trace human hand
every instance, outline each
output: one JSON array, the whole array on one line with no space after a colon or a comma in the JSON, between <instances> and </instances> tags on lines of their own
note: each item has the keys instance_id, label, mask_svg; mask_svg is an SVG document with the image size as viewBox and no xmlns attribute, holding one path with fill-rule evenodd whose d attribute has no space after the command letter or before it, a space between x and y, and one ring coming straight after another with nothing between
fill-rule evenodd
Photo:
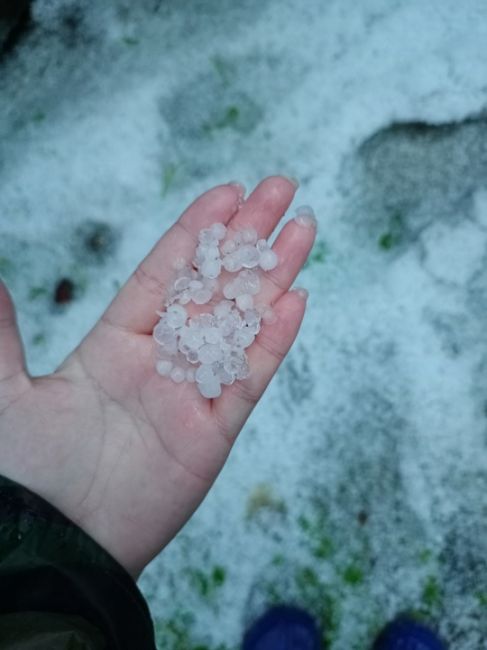
<instances>
[{"instance_id":1,"label":"human hand","mask_svg":"<svg viewBox=\"0 0 487 650\"><path fill-rule=\"evenodd\" d=\"M263 239L271 234L293 198L296 187L282 176L264 179L241 206L238 185L221 185L205 193L193 203L159 241L129 279L94 328L54 374L33 378L27 374L12 302L4 286L0 282L0 473L18 482L45 498L95 539L136 578L148 562L171 540L203 499L220 470L240 430L295 339L305 310L305 295L288 290L307 257L315 238L315 226L292 221L285 225L273 246L279 257L278 267L264 276L259 300L273 306L276 321L263 327L248 353L251 377L224 387L222 396L212 401L202 398L194 384L177 384L156 374L154 342L151 335L167 287L174 272L172 262L177 258L192 259L199 230L215 222L224 222L230 230L252 225Z\"/></svg>"}]
</instances>

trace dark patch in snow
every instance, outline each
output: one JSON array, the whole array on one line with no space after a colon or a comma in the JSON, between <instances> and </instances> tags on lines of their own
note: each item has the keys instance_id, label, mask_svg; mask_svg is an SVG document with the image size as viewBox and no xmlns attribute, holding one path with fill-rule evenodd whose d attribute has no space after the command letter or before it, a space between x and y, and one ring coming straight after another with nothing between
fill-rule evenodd
<instances>
[{"instance_id":1,"label":"dark patch in snow","mask_svg":"<svg viewBox=\"0 0 487 650\"><path fill-rule=\"evenodd\" d=\"M31 4L30 0L6 0L0 6L0 61L3 56L12 53L30 30L32 26L31 15Z\"/></svg>"}]
</instances>

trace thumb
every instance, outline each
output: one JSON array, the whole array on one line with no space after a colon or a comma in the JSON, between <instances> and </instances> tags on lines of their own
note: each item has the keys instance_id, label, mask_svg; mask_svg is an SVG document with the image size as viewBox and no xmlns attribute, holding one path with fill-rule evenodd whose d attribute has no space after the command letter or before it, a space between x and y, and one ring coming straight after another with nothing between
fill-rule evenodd
<instances>
[{"instance_id":1,"label":"thumb","mask_svg":"<svg viewBox=\"0 0 487 650\"><path fill-rule=\"evenodd\" d=\"M18 377L19 378L25 378L26 374L25 360L22 342L20 336L17 325L14 305L11 297L7 289L0 279L0 382Z\"/></svg>"}]
</instances>

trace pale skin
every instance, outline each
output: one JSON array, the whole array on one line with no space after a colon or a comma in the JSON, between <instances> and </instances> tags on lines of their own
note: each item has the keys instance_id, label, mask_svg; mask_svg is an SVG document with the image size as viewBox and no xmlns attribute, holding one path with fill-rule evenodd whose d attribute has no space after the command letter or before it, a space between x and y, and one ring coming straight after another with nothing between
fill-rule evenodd
<instances>
[{"instance_id":1,"label":"pale skin","mask_svg":"<svg viewBox=\"0 0 487 650\"><path fill-rule=\"evenodd\" d=\"M266 274L260 298L274 308L276 321L264 326L249 351L251 377L224 388L222 396L212 401L202 398L193 384L177 384L156 374L154 342L151 335L168 284L174 276L172 261L176 258L192 259L199 230L219 220L233 231L251 225L265 239L272 233L294 197L296 186L283 176L267 177L243 202L240 188L233 184L217 186L199 197L161 238L125 284L94 328L53 374L32 378L27 371L12 301L4 285L0 282L0 473L20 483L46 499L87 532L127 569L134 579L177 533L204 498L224 463L239 432L294 341L303 318L306 301L305 292L290 289L313 244L316 228L292 220L282 228L274 245L280 261L276 269Z\"/></svg>"}]
</instances>

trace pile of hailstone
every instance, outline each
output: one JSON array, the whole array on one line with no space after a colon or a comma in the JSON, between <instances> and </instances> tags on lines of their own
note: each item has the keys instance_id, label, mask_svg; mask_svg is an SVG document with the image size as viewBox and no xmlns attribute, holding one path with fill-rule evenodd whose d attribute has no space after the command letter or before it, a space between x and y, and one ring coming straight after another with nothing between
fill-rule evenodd
<instances>
[{"instance_id":1,"label":"pile of hailstone","mask_svg":"<svg viewBox=\"0 0 487 650\"><path fill-rule=\"evenodd\" d=\"M158 359L156 367L159 374L171 378L175 383L195 382L202 396L206 398L215 398L221 395L222 386L248 377L250 373L245 349L252 344L261 327L261 322L272 319L272 309L256 301L261 288L260 273L276 268L278 261L277 256L264 239L259 239L256 230L248 227L239 231L231 238L227 236L227 229L223 223L215 223L210 227L200 231L195 255L192 265L184 265L178 269L165 304L167 310L158 313L160 319L153 331L153 336L158 346ZM212 311L198 313L192 316L188 312L189 304L202 305L210 303L217 294L224 297L217 302L212 301ZM223 269L227 271L226 280L223 285L219 279Z\"/></svg>"}]
</instances>

